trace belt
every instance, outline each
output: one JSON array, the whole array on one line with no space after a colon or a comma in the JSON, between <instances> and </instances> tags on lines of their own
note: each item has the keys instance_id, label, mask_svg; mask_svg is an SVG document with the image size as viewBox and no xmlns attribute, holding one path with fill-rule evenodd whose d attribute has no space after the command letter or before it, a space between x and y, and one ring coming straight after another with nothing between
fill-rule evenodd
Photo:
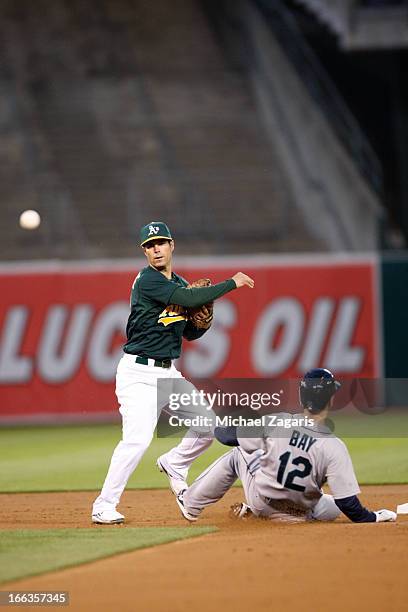
<instances>
[{"instance_id":1,"label":"belt","mask_svg":"<svg viewBox=\"0 0 408 612\"><path fill-rule=\"evenodd\" d=\"M165 368L170 368L173 362L169 359L163 360L156 360L149 358L141 356L136 356L135 362L139 364L158 367Z\"/></svg>"}]
</instances>

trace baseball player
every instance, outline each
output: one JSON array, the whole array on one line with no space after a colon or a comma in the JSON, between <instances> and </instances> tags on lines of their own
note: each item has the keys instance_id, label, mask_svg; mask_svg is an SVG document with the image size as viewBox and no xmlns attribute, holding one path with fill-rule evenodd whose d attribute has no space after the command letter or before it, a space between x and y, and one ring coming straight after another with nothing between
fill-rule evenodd
<instances>
[{"instance_id":1,"label":"baseball player","mask_svg":"<svg viewBox=\"0 0 408 612\"><path fill-rule=\"evenodd\" d=\"M332 521L342 512L353 522L380 522L396 520L396 513L385 509L373 512L362 506L357 496L360 491L348 451L344 443L333 435L325 422L336 392L340 385L329 370L318 368L307 372L300 382L299 393L303 414L294 415L280 413L279 417L288 418L292 423L288 429L266 426L248 430L241 428L217 428L214 435L222 442L236 447L213 463L186 491L180 493L176 499L183 516L190 521L195 521L205 507L219 500L239 477L242 481L246 502L233 507L235 516L242 517L251 512L256 516L289 521L319 520ZM321 488L326 481L333 495L324 494Z\"/></svg>"},{"instance_id":2,"label":"baseball player","mask_svg":"<svg viewBox=\"0 0 408 612\"><path fill-rule=\"evenodd\" d=\"M124 353L118 365L116 379L116 394L119 402L122 419L122 439L114 450L109 469L101 492L93 504L92 521L99 524L122 523L125 517L115 510L129 478L137 466L151 442L160 412L157 399L157 380L162 379L184 379L172 362L180 356L182 339L193 340L202 336L211 324L212 312L208 304L235 289L246 286L254 288L254 280L239 271L231 278L212 286L190 287L186 280L172 271L172 258L174 242L169 229L164 222L151 222L141 229L141 246L149 264L137 275L131 290L131 310L126 329L127 340L124 346ZM213 437L210 427L198 427L189 429L181 443L158 459L158 468L168 476L174 494L186 488L186 479L189 466L211 444ZM195 319L189 318L188 309L203 308L207 323L199 329Z\"/></svg>"}]
</instances>

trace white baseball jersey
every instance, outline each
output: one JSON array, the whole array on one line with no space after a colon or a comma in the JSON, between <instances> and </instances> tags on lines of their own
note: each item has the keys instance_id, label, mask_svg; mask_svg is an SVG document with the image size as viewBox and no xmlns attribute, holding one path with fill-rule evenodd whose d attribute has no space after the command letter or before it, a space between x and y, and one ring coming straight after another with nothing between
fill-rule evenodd
<instances>
[{"instance_id":1,"label":"white baseball jersey","mask_svg":"<svg viewBox=\"0 0 408 612\"><path fill-rule=\"evenodd\" d=\"M321 488L326 481L334 498L340 499L358 494L360 491L350 456L345 444L332 433L326 426L317 423L311 427L291 425L287 428L283 427L267 426L263 428L254 428L254 437L248 438L253 433L246 428L238 428L237 434L240 447L250 454L260 448L263 452L259 459L260 466L255 475L256 486L260 495L271 500L286 500L296 506L312 508L323 493ZM276 416L280 419L286 418L293 422L296 418L300 423L304 419L303 415L281 413Z\"/></svg>"}]
</instances>

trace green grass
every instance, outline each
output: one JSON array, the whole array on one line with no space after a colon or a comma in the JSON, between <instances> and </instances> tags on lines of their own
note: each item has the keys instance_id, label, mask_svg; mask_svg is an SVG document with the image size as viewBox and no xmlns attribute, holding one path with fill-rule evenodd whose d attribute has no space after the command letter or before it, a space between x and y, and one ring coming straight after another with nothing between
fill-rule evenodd
<instances>
[{"instance_id":1,"label":"green grass","mask_svg":"<svg viewBox=\"0 0 408 612\"><path fill-rule=\"evenodd\" d=\"M348 439L344 439L350 452L353 462L358 480L360 484L388 484L397 483L406 484L408 481L408 438L352 438Z\"/></svg>"},{"instance_id":2,"label":"green grass","mask_svg":"<svg viewBox=\"0 0 408 612\"><path fill-rule=\"evenodd\" d=\"M121 435L119 425L13 428L0 428L0 492L79 490L98 490L102 485L109 463L112 452ZM408 483L408 438L363 438L347 437L345 440L349 448L357 474L360 483ZM156 457L179 442L176 438L155 438L129 482L128 488L163 488L168 486L167 480L155 467ZM190 471L190 479L193 479L216 458L227 449L216 442L193 465Z\"/></svg>"},{"instance_id":3,"label":"green grass","mask_svg":"<svg viewBox=\"0 0 408 612\"><path fill-rule=\"evenodd\" d=\"M330 418L334 424L336 435L343 439L348 438L406 438L408 443L408 409L401 410L391 409L379 414L366 414L356 411L349 413L335 412L330 415Z\"/></svg>"},{"instance_id":4,"label":"green grass","mask_svg":"<svg viewBox=\"0 0 408 612\"><path fill-rule=\"evenodd\" d=\"M90 529L17 530L9 531L0 530L0 584L28 576L37 575L71 566L75 566L108 556L129 551L201 535L215 531L212 527L154 528L150 527L140 528L124 528L120 526L110 527L103 526Z\"/></svg>"},{"instance_id":5,"label":"green grass","mask_svg":"<svg viewBox=\"0 0 408 612\"><path fill-rule=\"evenodd\" d=\"M119 425L81 426L12 428L0 428L0 492L83 490L97 490L102 486L109 464L112 453L121 436L121 430ZM156 469L155 462L158 456L178 443L178 438L155 438L129 482L128 488L166 488L169 481ZM225 447L215 442L208 451L194 463L190 471L190 477L195 478L212 461L225 451Z\"/></svg>"}]
</instances>

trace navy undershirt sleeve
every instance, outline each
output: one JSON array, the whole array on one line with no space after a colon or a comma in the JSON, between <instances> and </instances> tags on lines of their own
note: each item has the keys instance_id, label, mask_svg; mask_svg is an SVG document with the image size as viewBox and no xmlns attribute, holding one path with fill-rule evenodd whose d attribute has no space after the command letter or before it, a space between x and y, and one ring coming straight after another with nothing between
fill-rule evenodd
<instances>
[{"instance_id":1,"label":"navy undershirt sleeve","mask_svg":"<svg viewBox=\"0 0 408 612\"><path fill-rule=\"evenodd\" d=\"M375 513L370 511L361 504L357 496L350 496L350 497L339 499L334 500L339 509L348 517L351 521L359 523L368 522L376 522L376 517Z\"/></svg>"},{"instance_id":2,"label":"navy undershirt sleeve","mask_svg":"<svg viewBox=\"0 0 408 612\"><path fill-rule=\"evenodd\" d=\"M237 437L237 431L235 426L230 426L228 427L216 427L214 431L214 435L217 440L221 443L225 445L232 446L237 446L239 445Z\"/></svg>"}]
</instances>

